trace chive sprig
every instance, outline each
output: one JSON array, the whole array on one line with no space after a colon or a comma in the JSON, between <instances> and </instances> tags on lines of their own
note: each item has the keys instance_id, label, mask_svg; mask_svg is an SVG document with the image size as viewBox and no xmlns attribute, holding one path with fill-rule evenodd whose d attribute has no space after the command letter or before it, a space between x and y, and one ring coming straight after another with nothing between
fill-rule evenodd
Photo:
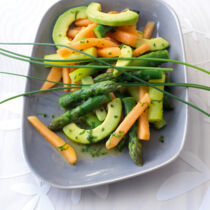
<instances>
[{"instance_id":1,"label":"chive sprig","mask_svg":"<svg viewBox=\"0 0 210 210\"><path fill-rule=\"evenodd\" d=\"M100 58L97 58L82 51L76 49L69 46L57 44L47 43L0 43L0 45L29 45L48 46L55 46L64 47L75 51L76 52L83 54L90 57L93 62L93 60L100 63L104 65L103 68L112 68L117 70L122 73L127 75L146 86L150 86L159 91L170 97L171 97L191 107L210 117L210 113L209 113L202 109L188 102L173 94L161 89L142 79L133 75L128 72L121 70L123 69L116 66L115 66ZM165 60L166 61L180 64L189 66L199 70L208 74L210 74L210 72L206 70L196 66L179 61L168 59L162 59L156 58L157 61ZM42 92L48 92L49 90L36 90L38 91L33 91L15 96L0 102L0 104L12 99L22 96L24 96ZM0 52L0 54L16 59L17 56L13 56L8 54L9 53L4 53ZM21 60L31 62L31 60L20 58L17 59ZM57 89L59 88L54 88L50 90L59 90ZM44 63L42 62L36 62L36 64L40 63ZM67 87L65 87L61 89L67 89ZM66 67L70 67L69 65ZM154 69L153 66L152 69ZM73 87L68 87L71 88Z\"/></svg>"}]
</instances>

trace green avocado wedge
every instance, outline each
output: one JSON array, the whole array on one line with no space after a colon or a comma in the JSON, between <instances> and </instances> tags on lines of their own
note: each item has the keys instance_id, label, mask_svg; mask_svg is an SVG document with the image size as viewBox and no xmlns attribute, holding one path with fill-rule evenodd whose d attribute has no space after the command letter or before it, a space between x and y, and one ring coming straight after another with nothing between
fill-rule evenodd
<instances>
[{"instance_id":1,"label":"green avocado wedge","mask_svg":"<svg viewBox=\"0 0 210 210\"><path fill-rule=\"evenodd\" d=\"M163 98L164 94L161 92L151 87L149 87L149 95L151 99L151 103L149 108L149 112L148 116L149 122L153 123L162 121L163 119ZM161 79L148 80L150 81L148 82L155 83L164 83L165 81L166 76L164 73ZM164 90L164 86L157 86L159 89Z\"/></svg>"},{"instance_id":2,"label":"green avocado wedge","mask_svg":"<svg viewBox=\"0 0 210 210\"><path fill-rule=\"evenodd\" d=\"M133 53L132 48L130 46L124 45L123 45L121 49L121 53L120 57L132 57ZM116 66L120 66L123 67L128 66L131 62L131 60L119 60L121 59L117 60L116 65ZM116 69L114 69L113 74L116 77L120 75L122 73L120 72Z\"/></svg>"},{"instance_id":3,"label":"green avocado wedge","mask_svg":"<svg viewBox=\"0 0 210 210\"><path fill-rule=\"evenodd\" d=\"M169 47L169 42L164 39L160 37L156 37L158 38L148 39L139 39L136 44L136 48L140 46L145 43L148 43L150 45L151 51L163 50Z\"/></svg>"},{"instance_id":4,"label":"green avocado wedge","mask_svg":"<svg viewBox=\"0 0 210 210\"><path fill-rule=\"evenodd\" d=\"M71 123L63 128L63 131L66 136L71 140L78 143L83 144L90 144L95 143L103 139L112 133L117 126L120 121L122 112L122 105L121 100L119 97L108 103L108 112L106 118L101 125L100 125L93 129L87 130L89 129L83 129L79 127L74 123Z\"/></svg>"},{"instance_id":5,"label":"green avocado wedge","mask_svg":"<svg viewBox=\"0 0 210 210\"><path fill-rule=\"evenodd\" d=\"M92 20L94 22L105 25L110 26L119 26L132 24L137 22L139 17L139 15L135 12L128 9L128 10L121 12L117 14L110 14L102 12L101 11L101 4L94 2L93 2L89 4L87 9L86 12L88 19Z\"/></svg>"},{"instance_id":6,"label":"green avocado wedge","mask_svg":"<svg viewBox=\"0 0 210 210\"><path fill-rule=\"evenodd\" d=\"M46 67L50 67L46 64L50 64L67 65L73 64L76 62L68 61L69 62L61 61L59 63L59 60L68 60L81 59L78 63L82 63L87 62L86 60L82 61L82 59L87 59L91 58L87 55L85 55L81 53L73 52L75 53L73 53L69 56L64 58L60 56L57 54L52 54L46 55L45 54L44 59L55 60L57 60L57 62L49 61L44 61L44 62L46 65ZM93 48L89 48L82 51L92 56L97 57L97 52L96 48L92 47Z\"/></svg>"},{"instance_id":7,"label":"green avocado wedge","mask_svg":"<svg viewBox=\"0 0 210 210\"><path fill-rule=\"evenodd\" d=\"M76 7L68 10L59 16L54 26L52 36L53 40L55 44L68 45L70 44L70 41L66 35L70 25L76 20L79 19L88 17L86 15L86 11L87 7L85 6L79 6L81 7Z\"/></svg>"}]
</instances>

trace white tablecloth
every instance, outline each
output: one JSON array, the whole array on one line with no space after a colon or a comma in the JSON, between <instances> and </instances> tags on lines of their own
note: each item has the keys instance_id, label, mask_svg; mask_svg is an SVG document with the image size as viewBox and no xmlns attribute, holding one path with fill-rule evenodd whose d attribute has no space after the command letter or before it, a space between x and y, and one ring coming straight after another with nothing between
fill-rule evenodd
<instances>
[{"instance_id":1,"label":"white tablecloth","mask_svg":"<svg viewBox=\"0 0 210 210\"><path fill-rule=\"evenodd\" d=\"M210 119L196 111L190 108L189 111L189 123L186 142L185 146L179 158L169 165L151 173L124 181L113 184L82 190L59 190L40 182L30 171L25 162L22 154L22 150L20 130L20 123L22 108L22 99L16 99L16 100L0 105L0 111L1 115L0 122L0 210L31 210L35 209L44 210L52 210L50 209L63 210L71 209L78 210L104 210L126 210L130 209L135 210L178 210L210 210L210 190L209 186L210 172L209 168L210 162ZM174 8L180 19L182 27L188 62L199 65L210 70L210 11L210 0L164 0ZM46 10L57 0L0 0L0 42L33 42L40 21ZM24 91L25 79L0 74L0 100ZM28 64L23 62L0 56L0 71L6 71L24 74L27 74ZM190 102L195 104L210 112L210 93L205 91L190 89L189 94ZM194 83L198 83L206 85L210 85L210 78L207 74L188 68L188 74L189 82ZM23 46L24 47L9 46L8 49L30 55L31 47Z\"/></svg>"}]
</instances>

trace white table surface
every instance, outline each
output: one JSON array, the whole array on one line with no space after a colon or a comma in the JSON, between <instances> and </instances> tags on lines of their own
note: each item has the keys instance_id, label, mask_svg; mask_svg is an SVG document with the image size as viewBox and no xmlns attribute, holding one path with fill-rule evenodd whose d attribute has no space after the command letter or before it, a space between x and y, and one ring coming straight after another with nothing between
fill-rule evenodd
<instances>
[{"instance_id":1,"label":"white table surface","mask_svg":"<svg viewBox=\"0 0 210 210\"><path fill-rule=\"evenodd\" d=\"M179 158L169 165L151 173L124 181L109 185L83 190L61 190L53 188L41 182L31 173L24 160L22 152L20 129L20 120L22 109L22 99L17 99L5 105L0 105L0 112L1 116L0 123L0 210L31 210L35 209L44 210L68 210L72 209L77 210L126 210L130 209L135 210L210 210L210 173L209 169L210 161L210 119L194 110L189 108L189 123L186 142L185 146ZM165 0L168 4L172 6L178 15L182 26L187 58L188 62L210 69L210 0ZM0 42L33 42L40 20L48 8L57 1L53 0L0 0ZM24 92L25 79L4 75L0 75L0 99L20 93ZM0 71L6 71L27 74L28 64L0 56ZM195 104L210 112L210 93L205 91L189 89L189 101ZM202 84L210 86L210 78L207 74L188 68L188 76L189 82ZM8 49L30 55L31 48L26 46L21 48L16 46L10 46Z\"/></svg>"}]
</instances>

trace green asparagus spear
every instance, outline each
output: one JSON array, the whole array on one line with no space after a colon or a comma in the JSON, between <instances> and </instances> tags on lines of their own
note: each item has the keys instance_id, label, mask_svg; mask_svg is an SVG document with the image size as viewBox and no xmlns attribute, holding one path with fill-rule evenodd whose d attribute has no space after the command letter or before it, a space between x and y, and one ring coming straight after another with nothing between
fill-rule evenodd
<instances>
[{"instance_id":1,"label":"green asparagus spear","mask_svg":"<svg viewBox=\"0 0 210 210\"><path fill-rule=\"evenodd\" d=\"M101 107L95 110L96 116L99 121L104 121L106 117L107 114L105 108L103 107ZM94 82L91 76L87 76L85 77L81 80L82 84L94 84ZM85 88L84 86L83 88Z\"/></svg>"},{"instance_id":2,"label":"green asparagus spear","mask_svg":"<svg viewBox=\"0 0 210 210\"><path fill-rule=\"evenodd\" d=\"M153 124L156 129L161 129L166 126L167 122L162 118L161 120L157 121Z\"/></svg>"},{"instance_id":3,"label":"green asparagus spear","mask_svg":"<svg viewBox=\"0 0 210 210\"><path fill-rule=\"evenodd\" d=\"M102 94L106 94L110 92L115 91L120 85L112 81L106 81L98 83L85 87L87 88L76 90L78 91L71 92L62 96L59 98L59 102L60 106L67 109L67 108L71 108L75 106L79 102L83 100L88 99L89 97L98 95Z\"/></svg>"},{"instance_id":4,"label":"green asparagus spear","mask_svg":"<svg viewBox=\"0 0 210 210\"><path fill-rule=\"evenodd\" d=\"M138 139L137 134L137 126L136 123L129 133L129 142L128 146L129 150L129 154L131 158L134 162L136 164L140 166L142 166L142 144L140 140Z\"/></svg>"},{"instance_id":5,"label":"green asparagus spear","mask_svg":"<svg viewBox=\"0 0 210 210\"><path fill-rule=\"evenodd\" d=\"M143 66L154 67L158 66L163 63L166 63L162 61L158 61L144 60L135 60L133 61L132 61L130 65L133 66ZM169 55L167 50L160 50L162 51L158 51L152 52L138 57L141 58L162 58L169 59Z\"/></svg>"},{"instance_id":6,"label":"green asparagus spear","mask_svg":"<svg viewBox=\"0 0 210 210\"><path fill-rule=\"evenodd\" d=\"M127 75L124 75L124 74L117 77L116 77L111 73L104 73L95 77L94 80L96 83L99 82L106 81L110 81L110 80L122 82L123 81L136 81L133 78ZM139 70L141 71L132 72L128 72L131 73L133 75L145 80L158 79L162 78L163 73L162 71L154 70Z\"/></svg>"},{"instance_id":7,"label":"green asparagus spear","mask_svg":"<svg viewBox=\"0 0 210 210\"><path fill-rule=\"evenodd\" d=\"M122 99L124 106L126 116L133 108L136 104L137 103L134 97L126 97Z\"/></svg>"},{"instance_id":8,"label":"green asparagus spear","mask_svg":"<svg viewBox=\"0 0 210 210\"><path fill-rule=\"evenodd\" d=\"M104 121L105 119L107 114L105 108L103 107L101 107L97 109L96 108L95 112L98 120L100 121ZM82 79L82 84L94 84L94 82L91 76L87 76ZM85 88L84 86L83 88Z\"/></svg>"},{"instance_id":9,"label":"green asparagus spear","mask_svg":"<svg viewBox=\"0 0 210 210\"><path fill-rule=\"evenodd\" d=\"M126 135L118 144L116 147L119 152L123 151L123 150L128 144L128 139Z\"/></svg>"},{"instance_id":10,"label":"green asparagus spear","mask_svg":"<svg viewBox=\"0 0 210 210\"><path fill-rule=\"evenodd\" d=\"M141 166L142 164L142 144L140 140L138 139L137 134L137 126L135 123L130 130L128 134L129 138L128 148L129 150L129 154L131 158L134 162L136 164ZM123 101L124 106L126 115L131 111L136 104L136 102L134 98L132 97L127 97L122 99Z\"/></svg>"},{"instance_id":11,"label":"green asparagus spear","mask_svg":"<svg viewBox=\"0 0 210 210\"><path fill-rule=\"evenodd\" d=\"M131 72L129 72L133 74L133 75L145 80L158 79L162 78L163 73L162 71L154 70L140 70L142 71ZM124 75L120 76L117 80L118 81L135 81L135 79L132 79L134 78L127 76L129 75Z\"/></svg>"},{"instance_id":12,"label":"green asparagus spear","mask_svg":"<svg viewBox=\"0 0 210 210\"><path fill-rule=\"evenodd\" d=\"M108 73L104 73L100 74L94 78L94 82L96 83L100 82L113 80L114 82L116 79L116 77L114 77L113 73L109 72L111 73L106 72Z\"/></svg>"},{"instance_id":13,"label":"green asparagus spear","mask_svg":"<svg viewBox=\"0 0 210 210\"><path fill-rule=\"evenodd\" d=\"M71 122L76 120L81 116L82 116L90 112L108 102L111 101L111 97L108 95L99 95L90 98L86 101L80 105L73 109L66 112L62 115L52 120L49 125L49 129L54 130L60 130L66 125Z\"/></svg>"}]
</instances>

